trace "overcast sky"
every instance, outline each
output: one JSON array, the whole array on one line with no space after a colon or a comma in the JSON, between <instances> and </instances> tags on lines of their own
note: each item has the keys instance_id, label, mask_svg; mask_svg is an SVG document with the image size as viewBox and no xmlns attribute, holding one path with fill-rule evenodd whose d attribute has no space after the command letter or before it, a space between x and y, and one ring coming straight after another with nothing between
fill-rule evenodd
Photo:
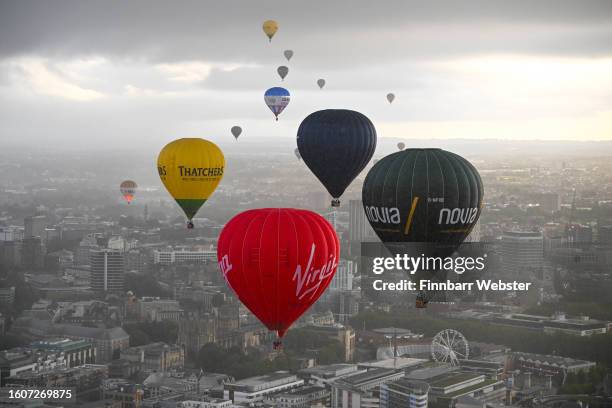
<instances>
[{"instance_id":1,"label":"overcast sky","mask_svg":"<svg viewBox=\"0 0 612 408\"><path fill-rule=\"evenodd\" d=\"M145 146L155 151L175 137L200 136L223 144L232 142L229 128L237 123L244 128L243 138L294 138L299 123L310 112L325 108L349 108L361 111L373 120L381 138L470 138L595 140L612 138L612 0L412 1L405 0L281 1L252 0L136 1L131 0L61 1L0 0L0 146L37 142L40 146L119 147ZM263 92L269 87L282 85L289 89L293 99L277 123L263 102ZM281 27L270 44L261 29L263 20L276 19ZM283 83L275 72L278 65L288 65L291 71ZM289 64L283 58L285 48L296 52ZM396 101L389 106L384 95L394 91ZM326 78L326 88L319 91L316 79Z\"/></svg>"}]
</instances>

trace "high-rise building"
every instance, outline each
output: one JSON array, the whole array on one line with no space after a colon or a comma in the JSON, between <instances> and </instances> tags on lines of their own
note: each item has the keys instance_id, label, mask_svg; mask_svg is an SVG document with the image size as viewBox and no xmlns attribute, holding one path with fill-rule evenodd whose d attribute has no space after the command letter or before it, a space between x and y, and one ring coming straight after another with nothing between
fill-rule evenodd
<instances>
[{"instance_id":1,"label":"high-rise building","mask_svg":"<svg viewBox=\"0 0 612 408\"><path fill-rule=\"evenodd\" d=\"M503 233L501 240L501 259L504 276L515 277L521 275L530 276L534 276L533 272L537 272L541 270L543 265L543 234L539 232L507 231Z\"/></svg>"},{"instance_id":2,"label":"high-rise building","mask_svg":"<svg viewBox=\"0 0 612 408\"><path fill-rule=\"evenodd\" d=\"M90 252L91 278L91 287L96 292L122 292L124 284L124 276L123 253L117 250L101 249L103 250L94 250Z\"/></svg>"},{"instance_id":3,"label":"high-rise building","mask_svg":"<svg viewBox=\"0 0 612 408\"><path fill-rule=\"evenodd\" d=\"M597 235L597 239L600 244L607 245L612 245L612 225L604 225L598 227Z\"/></svg>"},{"instance_id":4,"label":"high-rise building","mask_svg":"<svg viewBox=\"0 0 612 408\"><path fill-rule=\"evenodd\" d=\"M577 224L572 224L568 229L568 239L571 244L580 245L587 244L591 244L593 241L593 232L592 227L587 225Z\"/></svg>"},{"instance_id":5,"label":"high-rise building","mask_svg":"<svg viewBox=\"0 0 612 408\"><path fill-rule=\"evenodd\" d=\"M29 216L24 219L24 238L38 237L42 239L46 238L45 231L46 223L47 221L45 216Z\"/></svg>"},{"instance_id":6,"label":"high-rise building","mask_svg":"<svg viewBox=\"0 0 612 408\"><path fill-rule=\"evenodd\" d=\"M426 408L428 404L429 385L425 382L404 378L393 382L381 384L380 389L380 408Z\"/></svg>"},{"instance_id":7,"label":"high-rise building","mask_svg":"<svg viewBox=\"0 0 612 408\"><path fill-rule=\"evenodd\" d=\"M349 200L349 239L352 241L367 241L376 238L376 234L370 225L365 213L362 202L361 200Z\"/></svg>"},{"instance_id":8,"label":"high-rise building","mask_svg":"<svg viewBox=\"0 0 612 408\"><path fill-rule=\"evenodd\" d=\"M44 267L44 263L46 252L46 248L44 243L42 239L38 236L31 236L23 239L22 244L22 248L21 261L23 268L34 269L40 269Z\"/></svg>"},{"instance_id":9,"label":"high-rise building","mask_svg":"<svg viewBox=\"0 0 612 408\"><path fill-rule=\"evenodd\" d=\"M324 214L324 218L331 224L335 231L336 229L337 231L338 223L338 212L335 210L331 210L333 211Z\"/></svg>"},{"instance_id":10,"label":"high-rise building","mask_svg":"<svg viewBox=\"0 0 612 408\"><path fill-rule=\"evenodd\" d=\"M355 262L346 260L340 260L338 264L337 270L330 284L329 289L334 290L353 290L353 279L355 274L356 264Z\"/></svg>"}]
</instances>

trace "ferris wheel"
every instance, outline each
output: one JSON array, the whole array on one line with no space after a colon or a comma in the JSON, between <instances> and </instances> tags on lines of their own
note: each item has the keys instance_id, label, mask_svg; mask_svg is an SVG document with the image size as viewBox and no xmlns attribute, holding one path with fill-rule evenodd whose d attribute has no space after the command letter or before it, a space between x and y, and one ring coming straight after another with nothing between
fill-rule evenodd
<instances>
[{"instance_id":1,"label":"ferris wheel","mask_svg":"<svg viewBox=\"0 0 612 408\"><path fill-rule=\"evenodd\" d=\"M460 361L468 358L469 354L469 346L465 337L458 331L451 329L445 329L436 334L433 339L431 345L431 356L434 361L443 363L447 363L453 366L459 365Z\"/></svg>"}]
</instances>

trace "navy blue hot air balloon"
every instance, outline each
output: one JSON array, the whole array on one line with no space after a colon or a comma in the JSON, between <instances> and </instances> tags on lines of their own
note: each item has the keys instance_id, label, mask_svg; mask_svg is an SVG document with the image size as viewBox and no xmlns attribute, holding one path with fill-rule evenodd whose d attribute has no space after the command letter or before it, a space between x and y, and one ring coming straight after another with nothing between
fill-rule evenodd
<instances>
[{"instance_id":1,"label":"navy blue hot air balloon","mask_svg":"<svg viewBox=\"0 0 612 408\"><path fill-rule=\"evenodd\" d=\"M300 155L309 168L325 187L333 198L331 205L335 207L340 205L339 198L354 179L365 167L373 156L376 147L377 135L373 123L364 115L356 111L340 109L328 109L312 113L303 120L299 127L297 135L297 143Z\"/></svg>"}]
</instances>

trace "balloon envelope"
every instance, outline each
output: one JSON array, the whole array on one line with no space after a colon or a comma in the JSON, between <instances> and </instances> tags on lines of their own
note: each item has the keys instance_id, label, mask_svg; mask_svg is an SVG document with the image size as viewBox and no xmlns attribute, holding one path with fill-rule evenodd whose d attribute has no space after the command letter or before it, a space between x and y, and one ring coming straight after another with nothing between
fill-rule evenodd
<instances>
[{"instance_id":1,"label":"balloon envelope","mask_svg":"<svg viewBox=\"0 0 612 408\"><path fill-rule=\"evenodd\" d=\"M323 79L318 79L317 82L317 84L321 90L325 85L326 83L327 82Z\"/></svg>"},{"instance_id":2,"label":"balloon envelope","mask_svg":"<svg viewBox=\"0 0 612 408\"><path fill-rule=\"evenodd\" d=\"M266 34L270 41L277 31L278 29L278 24L276 21L272 20L266 20L263 24L262 28L265 34Z\"/></svg>"},{"instance_id":3,"label":"balloon envelope","mask_svg":"<svg viewBox=\"0 0 612 408\"><path fill-rule=\"evenodd\" d=\"M223 176L225 161L222 151L213 143L207 140L196 138L182 138L169 143L161 150L157 162L160 179L170 194L183 210L189 221L193 218L199 209L213 193Z\"/></svg>"},{"instance_id":4,"label":"balloon envelope","mask_svg":"<svg viewBox=\"0 0 612 408\"><path fill-rule=\"evenodd\" d=\"M369 162L376 148L377 137L375 128L371 121L364 115L355 111L340 109L329 109L312 113L302 121L299 127L297 137L297 145L302 158L309 168L325 187L334 199L332 206L339 206L339 198L348 186Z\"/></svg>"},{"instance_id":5,"label":"balloon envelope","mask_svg":"<svg viewBox=\"0 0 612 408\"><path fill-rule=\"evenodd\" d=\"M134 181L130 180L124 180L120 185L120 191L123 196L128 203L129 204L131 203L133 199L137 189L137 185Z\"/></svg>"},{"instance_id":6,"label":"balloon envelope","mask_svg":"<svg viewBox=\"0 0 612 408\"><path fill-rule=\"evenodd\" d=\"M287 75L289 71L289 68L286 66L280 66L277 68L277 72L280 77L284 80L284 79Z\"/></svg>"},{"instance_id":7,"label":"balloon envelope","mask_svg":"<svg viewBox=\"0 0 612 408\"><path fill-rule=\"evenodd\" d=\"M388 93L386 97L389 103L392 103L394 101L395 97L396 96L392 93Z\"/></svg>"},{"instance_id":8,"label":"balloon envelope","mask_svg":"<svg viewBox=\"0 0 612 408\"><path fill-rule=\"evenodd\" d=\"M245 211L237 215L226 224L219 237L217 255L220 268L227 283L244 305L270 330L277 331L279 337L283 336L292 323L300 317L323 293L331 281L336 271L340 246L336 233L330 224L320 215L307 210L284 208L265 208Z\"/></svg>"},{"instance_id":9,"label":"balloon envelope","mask_svg":"<svg viewBox=\"0 0 612 408\"><path fill-rule=\"evenodd\" d=\"M264 95L264 100L266 104L273 113L276 119L278 120L278 116L286 107L289 103L290 99L290 95L289 91L284 88L280 87L274 87L267 90Z\"/></svg>"},{"instance_id":10,"label":"balloon envelope","mask_svg":"<svg viewBox=\"0 0 612 408\"><path fill-rule=\"evenodd\" d=\"M239 139L238 138L242 132L242 128L239 126L234 126L231 128L231 132L235 139Z\"/></svg>"},{"instance_id":11,"label":"balloon envelope","mask_svg":"<svg viewBox=\"0 0 612 408\"><path fill-rule=\"evenodd\" d=\"M480 215L483 195L483 185L479 174L472 164L459 155L439 149L407 149L387 156L380 160L371 168L364 181L362 192L362 200L367 219L382 242L421 242L439 244L444 244L446 249L452 253L467 237Z\"/></svg>"},{"instance_id":12,"label":"balloon envelope","mask_svg":"<svg viewBox=\"0 0 612 408\"><path fill-rule=\"evenodd\" d=\"M285 58L289 61L292 57L294 53L292 50L285 50L283 54L284 54Z\"/></svg>"},{"instance_id":13,"label":"balloon envelope","mask_svg":"<svg viewBox=\"0 0 612 408\"><path fill-rule=\"evenodd\" d=\"M408 149L387 156L380 160L371 168L364 181L362 193L362 200L367 219L377 235L393 255L405 254L443 259L453 254L469 234L480 216L483 193L482 180L473 165L459 155L439 149ZM419 288L423 281L443 282L447 280L448 270L440 266L430 269L424 268L411 272L410 278ZM417 308L423 308L432 297L437 296L440 291L419 291L416 301Z\"/></svg>"}]
</instances>

